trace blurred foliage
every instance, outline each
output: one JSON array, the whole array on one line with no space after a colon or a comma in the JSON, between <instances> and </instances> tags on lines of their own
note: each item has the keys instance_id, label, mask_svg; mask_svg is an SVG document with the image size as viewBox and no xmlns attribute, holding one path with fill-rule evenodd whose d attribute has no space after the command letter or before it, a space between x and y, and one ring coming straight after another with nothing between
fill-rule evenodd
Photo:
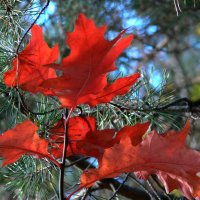
<instances>
[{"instance_id":1,"label":"blurred foliage","mask_svg":"<svg viewBox=\"0 0 200 200\"><path fill-rule=\"evenodd\" d=\"M193 85L191 92L191 99L194 101L198 101L200 98L200 83Z\"/></svg>"}]
</instances>

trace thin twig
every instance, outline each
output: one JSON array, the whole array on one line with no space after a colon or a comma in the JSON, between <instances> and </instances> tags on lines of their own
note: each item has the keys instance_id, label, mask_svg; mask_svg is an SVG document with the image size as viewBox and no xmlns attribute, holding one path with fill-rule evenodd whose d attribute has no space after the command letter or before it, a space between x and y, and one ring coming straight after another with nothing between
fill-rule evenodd
<instances>
[{"instance_id":1,"label":"thin twig","mask_svg":"<svg viewBox=\"0 0 200 200\"><path fill-rule=\"evenodd\" d=\"M19 43L16 50L16 54L20 53L19 52L20 47L24 39L33 26L39 18L40 16L43 12L48 6L50 2L50 0L46 0L46 3L37 16L33 22L24 34L20 41L19 42Z\"/></svg>"},{"instance_id":2,"label":"thin twig","mask_svg":"<svg viewBox=\"0 0 200 200\"><path fill-rule=\"evenodd\" d=\"M158 200L162 200L161 199L154 188L149 180L146 181L150 188L151 189Z\"/></svg>"},{"instance_id":3,"label":"thin twig","mask_svg":"<svg viewBox=\"0 0 200 200\"><path fill-rule=\"evenodd\" d=\"M150 180L152 180L158 187L162 192L165 197L169 200L172 200L170 196L167 194L165 190L162 186L154 176L150 176Z\"/></svg>"},{"instance_id":4,"label":"thin twig","mask_svg":"<svg viewBox=\"0 0 200 200\"><path fill-rule=\"evenodd\" d=\"M177 0L174 0L174 6L176 11L177 17L179 13L177 8L176 1Z\"/></svg>"},{"instance_id":5,"label":"thin twig","mask_svg":"<svg viewBox=\"0 0 200 200\"><path fill-rule=\"evenodd\" d=\"M127 111L149 112L153 111L157 112L164 111L172 111L170 112L177 111L187 113L200 113L200 101L194 102L193 102L187 98L179 98L181 99L174 100L174 101L167 104L163 106L154 107L150 108L152 107L145 109L147 108L135 108L123 106L117 104L113 102L108 103L116 107L122 111L122 112ZM184 102L187 104L185 106L178 104L181 103Z\"/></svg>"},{"instance_id":6,"label":"thin twig","mask_svg":"<svg viewBox=\"0 0 200 200\"><path fill-rule=\"evenodd\" d=\"M64 138L63 151L61 164L60 171L59 188L60 200L64 200L65 199L64 196L64 177L65 165L65 161L67 153L68 137L67 133L68 129L68 122L71 115L74 109L75 108L71 108L68 112L68 109L65 108L63 113L64 125Z\"/></svg>"},{"instance_id":7,"label":"thin twig","mask_svg":"<svg viewBox=\"0 0 200 200\"><path fill-rule=\"evenodd\" d=\"M90 188L88 188L83 196L80 200L86 200L87 197L89 193Z\"/></svg>"},{"instance_id":8,"label":"thin twig","mask_svg":"<svg viewBox=\"0 0 200 200\"><path fill-rule=\"evenodd\" d=\"M110 187L113 192L113 194L115 194L114 198L115 196L115 200L119 200L118 195L114 186L111 182L110 185Z\"/></svg>"},{"instance_id":9,"label":"thin twig","mask_svg":"<svg viewBox=\"0 0 200 200\"><path fill-rule=\"evenodd\" d=\"M171 107L176 106L180 103L184 102L187 103L187 106L190 106L191 102L188 98L184 97L185 98L181 98L173 101L163 106L158 107L157 109L160 110L164 110Z\"/></svg>"},{"instance_id":10,"label":"thin twig","mask_svg":"<svg viewBox=\"0 0 200 200\"><path fill-rule=\"evenodd\" d=\"M156 199L152 196L152 195L140 182L134 177L130 175L128 176L137 184L148 194L151 199L152 200Z\"/></svg>"},{"instance_id":11,"label":"thin twig","mask_svg":"<svg viewBox=\"0 0 200 200\"><path fill-rule=\"evenodd\" d=\"M77 164L77 163L88 159L91 158L87 156L87 157L80 158L73 162L67 165L65 165L65 168L67 168Z\"/></svg>"},{"instance_id":12,"label":"thin twig","mask_svg":"<svg viewBox=\"0 0 200 200\"><path fill-rule=\"evenodd\" d=\"M64 109L63 112L64 128L64 139L63 152L61 164L60 173L59 186L59 190L60 200L63 200L64 198L64 178L65 164L65 160L67 151L66 150L68 143L67 131L68 127L67 128L68 124L69 114L67 109Z\"/></svg>"},{"instance_id":13,"label":"thin twig","mask_svg":"<svg viewBox=\"0 0 200 200\"><path fill-rule=\"evenodd\" d=\"M128 173L123 181L116 190L110 198L109 200L112 200L117 194L121 188L125 183L128 179L130 175L130 173Z\"/></svg>"}]
</instances>

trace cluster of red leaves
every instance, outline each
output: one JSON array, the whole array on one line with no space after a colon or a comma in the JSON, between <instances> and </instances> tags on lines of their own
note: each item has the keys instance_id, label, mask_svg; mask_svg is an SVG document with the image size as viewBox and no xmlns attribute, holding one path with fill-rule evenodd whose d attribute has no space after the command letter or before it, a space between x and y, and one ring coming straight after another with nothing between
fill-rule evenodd
<instances>
[{"instance_id":1,"label":"cluster of red leaves","mask_svg":"<svg viewBox=\"0 0 200 200\"><path fill-rule=\"evenodd\" d=\"M122 37L124 31L119 34L116 38L110 41L104 39L105 26L98 28L91 19L87 19L83 14L80 14L76 22L75 31L67 34L67 44L71 50L70 55L63 59L61 64L54 64L60 54L57 45L50 49L43 39L41 28L35 25L32 29L32 36L28 45L13 61L13 68L4 74L4 81L6 85L13 87L17 86L24 90L34 93L40 92L45 95L52 95L58 97L63 107L74 108L79 104L84 103L94 106L100 103L104 103L108 102L117 95L122 95L128 92L130 88L136 81L139 76L139 72L128 77L120 78L113 83L109 84L106 77L109 72L116 69L114 63L116 59L125 48L129 46L133 38L132 36ZM186 197L190 199L200 196L200 179L198 175L200 163L200 153L194 150L189 149L185 144L186 138L190 127L188 121L181 132L170 131L160 136L155 130L143 139L144 135L149 127L149 123L137 124L134 126L126 126L117 133L115 129L96 130L96 119L92 117L74 117L69 119L67 135L69 143L66 150L67 156L76 155L83 155L96 157L100 166L96 169L90 169L82 174L80 188L92 186L96 181L105 178L115 177L123 173L134 172L141 178L147 179L151 174L156 174L164 186L168 193L177 188L181 190ZM25 121L14 128L0 135L0 156L4 158L4 166L12 163L18 160L23 154L33 155L39 158L47 158L59 167L61 167L56 160L62 157L64 126L62 118L51 130L48 140L40 138L37 134L38 127L29 120ZM57 76L55 70L62 70L62 76ZM49 144L51 148L48 153ZM191 162L191 158L196 162Z\"/></svg>"},{"instance_id":2,"label":"cluster of red leaves","mask_svg":"<svg viewBox=\"0 0 200 200\"><path fill-rule=\"evenodd\" d=\"M95 182L104 178L110 178L115 177L123 173L132 172L136 172L137 176L144 179L148 178L152 174L156 174L164 186L168 193L175 189L179 189L189 199L200 196L200 177L198 176L200 161L200 152L188 148L185 144L190 127L189 122L187 122L184 128L179 132L171 131L160 135L154 130L149 135L142 139L149 126L149 123L137 124L134 126L126 126L119 131L116 136L115 130L109 129L100 131L96 130L95 119L91 117L74 117L69 120L68 136L69 144L67 148L67 156L76 155L83 155L97 157L99 164L99 168L95 169L90 169L84 172L81 177L81 184L78 190L83 188L92 186ZM16 161L24 154L33 155L39 158L47 158L59 166L58 162L52 158L58 159L62 157L61 149L62 149L63 131L62 121L59 121L51 130L50 141L39 138L36 132L38 127L30 121L27 120L0 136L0 156L4 158L4 166L12 163ZM48 154L48 142L58 142L59 145L52 148ZM191 158L196 161L191 163Z\"/></svg>"},{"instance_id":3,"label":"cluster of red leaves","mask_svg":"<svg viewBox=\"0 0 200 200\"><path fill-rule=\"evenodd\" d=\"M111 41L105 40L104 37L106 26L98 28L91 19L87 19L83 14L80 14L76 22L75 28L74 32L67 33L67 44L71 50L70 55L63 59L60 65L54 63L58 59L59 53L57 45L50 49L43 39L41 27L35 25L32 27L32 36L30 41L26 48L13 60L13 68L4 74L4 80L5 84L11 87L17 86L24 90L34 93L40 92L46 95L50 95L58 97L63 107L72 108L81 103L86 103L94 106L99 103L104 103L108 102L117 95L122 95L128 92L130 88L136 81L140 75L137 73L127 77L117 79L112 85L107 82L107 73L116 69L114 63L116 59L124 49L128 47L133 39L132 35L122 38L124 31L121 32L116 38ZM62 71L62 76L56 77L56 69Z\"/></svg>"}]
</instances>

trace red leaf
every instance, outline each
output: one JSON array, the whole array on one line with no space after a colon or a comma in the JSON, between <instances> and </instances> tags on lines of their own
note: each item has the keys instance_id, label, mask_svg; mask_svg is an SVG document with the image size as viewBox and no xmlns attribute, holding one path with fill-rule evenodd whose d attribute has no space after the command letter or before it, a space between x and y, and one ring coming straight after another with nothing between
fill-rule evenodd
<instances>
[{"instance_id":1,"label":"red leaf","mask_svg":"<svg viewBox=\"0 0 200 200\"><path fill-rule=\"evenodd\" d=\"M108 148L112 146L115 142L113 138L115 131L114 129L108 129L102 130L100 131L96 130L95 122L95 118L91 117L72 117L74 118L70 118L68 128L68 135L67 133L69 144L67 148L67 156L76 155L82 155L91 156L99 158L102 154L105 148ZM54 144L55 149L54 147L51 151L51 154L53 154L55 158L61 158L62 156L64 128L63 120L60 120L50 132L52 133L50 137L52 142L58 144ZM60 144L57 143L60 142Z\"/></svg>"},{"instance_id":2,"label":"red leaf","mask_svg":"<svg viewBox=\"0 0 200 200\"><path fill-rule=\"evenodd\" d=\"M59 166L59 165L51 156L48 152L48 141L44 139L41 139L37 134L38 127L29 120L27 120L17 125L12 129L7 131L4 134L0 135L0 156L4 158L3 165L4 166L11 164L17 161L21 156L25 154L29 155L33 155L38 158L42 158L46 157L57 165Z\"/></svg>"},{"instance_id":3,"label":"red leaf","mask_svg":"<svg viewBox=\"0 0 200 200\"><path fill-rule=\"evenodd\" d=\"M115 130L113 129L106 129L104 130L97 130L92 132L88 132L84 140L77 142L76 147L77 152L82 155L90 156L98 158L98 159L101 158L104 152L104 150L113 146L115 142L114 138L115 132Z\"/></svg>"},{"instance_id":4,"label":"red leaf","mask_svg":"<svg viewBox=\"0 0 200 200\"><path fill-rule=\"evenodd\" d=\"M48 93L48 90L43 91L44 89L40 87L41 83L45 80L49 78L55 78L56 76L55 70L45 67L45 65L53 63L58 59L59 54L58 45L55 45L51 50L48 46L43 39L42 30L39 26L35 25L31 28L32 35L30 41L26 48L21 52L19 54L12 62L13 68L4 74L4 81L7 86L13 87L18 85L21 89L34 93L40 92L44 92Z\"/></svg>"},{"instance_id":5,"label":"red leaf","mask_svg":"<svg viewBox=\"0 0 200 200\"><path fill-rule=\"evenodd\" d=\"M68 128L68 139L71 140L77 141L78 140L83 140L88 132L96 130L96 123L95 118L91 117L73 117L69 119ZM64 141L63 136L64 138L64 120L62 119L60 119L49 132L51 133L49 137L53 142L62 142Z\"/></svg>"},{"instance_id":6,"label":"red leaf","mask_svg":"<svg viewBox=\"0 0 200 200\"><path fill-rule=\"evenodd\" d=\"M53 94L59 98L63 106L70 108L82 103L87 103L95 106L98 103L110 101L115 96L119 94L121 95L127 92L138 77L139 73L130 77L121 79L112 85L107 87L107 73L116 69L114 63L123 50L129 46L133 38L132 35L122 38L124 31L119 34L116 38L110 41L104 39L104 37L106 26L96 27L92 19L88 19L82 14L80 14L76 22L74 32L67 33L68 38L67 43L71 50L70 55L63 59L61 65L48 65L50 66L63 71L63 76L45 81L42 85L48 90L51 90Z\"/></svg>"},{"instance_id":7,"label":"red leaf","mask_svg":"<svg viewBox=\"0 0 200 200\"><path fill-rule=\"evenodd\" d=\"M150 124L151 123L147 122L142 124L139 123L133 126L126 126L121 129L118 133L115 140L119 143L121 139L123 139L128 136L129 138L130 136L131 141L133 146L135 146L141 143L142 142L142 138L144 134L148 129Z\"/></svg>"},{"instance_id":8,"label":"red leaf","mask_svg":"<svg viewBox=\"0 0 200 200\"><path fill-rule=\"evenodd\" d=\"M91 97L87 96L80 98L80 101L83 102L89 102L87 103L91 106L94 106L100 103L106 103L110 101L117 95L123 95L129 91L131 86L135 83L140 76L140 74L138 73L132 75L130 75L132 76L119 78L112 84L108 84L103 90L103 91L96 95L91 95Z\"/></svg>"},{"instance_id":9,"label":"red leaf","mask_svg":"<svg viewBox=\"0 0 200 200\"><path fill-rule=\"evenodd\" d=\"M85 139L87 133L96 129L96 125L95 118L91 117L84 117L86 118L80 117L74 117L69 119L68 127L67 131L67 135L69 143L68 147L67 148L67 156L71 156L73 154L79 154L79 153L76 147L77 142L81 141ZM50 138L50 143L51 141L54 145L52 149L51 150L51 154L56 158L61 158L62 156L63 147L64 135L64 121L65 120L61 119L56 124L50 131L51 135L49 136Z\"/></svg>"},{"instance_id":10,"label":"red leaf","mask_svg":"<svg viewBox=\"0 0 200 200\"><path fill-rule=\"evenodd\" d=\"M200 170L200 152L195 151L190 149L185 145L185 141L190 128L189 122L187 122L184 129L180 132L170 131L166 134L162 135L158 135L157 131L154 131L144 139L141 143L134 146L132 143L129 133L126 137L122 137L119 144L115 144L112 148L105 149L102 159L100 161L100 165L98 169L91 169L84 173L83 174L81 180L81 188L86 187L90 187L96 181L105 178L109 178L118 176L122 173L133 172L137 172L144 171L144 177L147 177L147 174L157 174L160 179L163 183L165 187L167 192L177 188L180 189L187 198L192 199L192 196L196 197L200 195L200 177L196 175ZM135 130L134 125L132 129L133 133ZM191 160L195 160L195 162L191 162Z\"/></svg>"}]
</instances>

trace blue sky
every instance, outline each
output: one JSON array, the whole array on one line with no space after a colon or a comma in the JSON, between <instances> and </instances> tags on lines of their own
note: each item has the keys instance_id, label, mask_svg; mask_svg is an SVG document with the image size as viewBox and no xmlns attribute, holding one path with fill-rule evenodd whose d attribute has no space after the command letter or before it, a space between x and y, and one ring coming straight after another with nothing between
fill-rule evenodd
<instances>
[{"instance_id":1,"label":"blue sky","mask_svg":"<svg viewBox=\"0 0 200 200\"><path fill-rule=\"evenodd\" d=\"M45 11L44 14L43 13L37 21L37 24L40 25L44 23L44 22L47 23L48 23L49 16L53 14L54 14L54 13L56 9L55 7L55 3L51 1L50 1L49 5Z\"/></svg>"}]
</instances>

